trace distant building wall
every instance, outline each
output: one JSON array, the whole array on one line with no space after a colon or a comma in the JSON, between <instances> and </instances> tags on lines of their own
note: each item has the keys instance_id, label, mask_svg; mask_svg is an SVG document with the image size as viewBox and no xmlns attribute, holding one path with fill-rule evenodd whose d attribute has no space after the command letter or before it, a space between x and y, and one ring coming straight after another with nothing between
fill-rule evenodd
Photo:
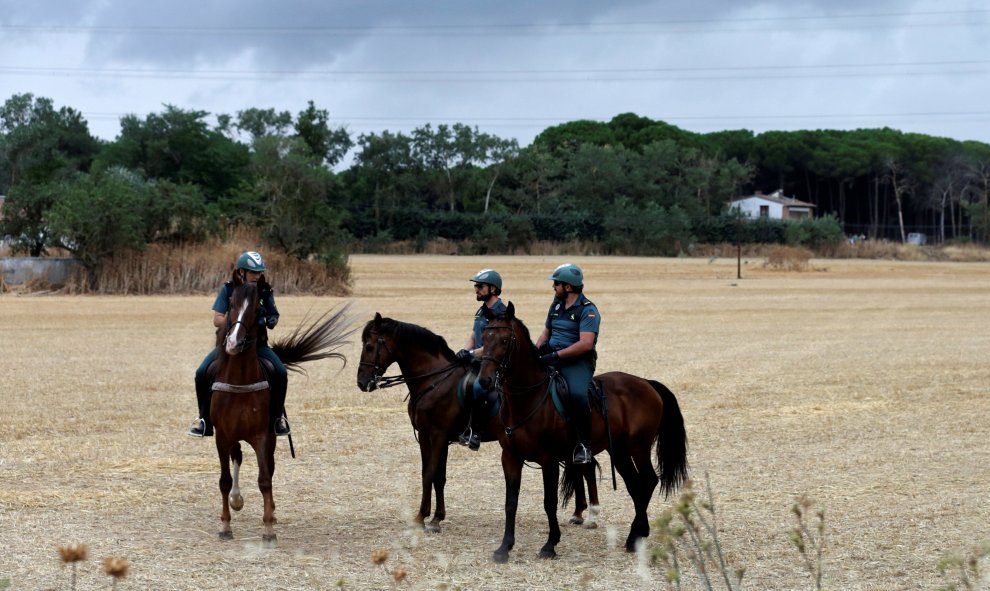
<instances>
[{"instance_id":1,"label":"distant building wall","mask_svg":"<svg viewBox=\"0 0 990 591\"><path fill-rule=\"evenodd\" d=\"M0 257L0 267L2 271L4 283L11 285L21 284L33 280L42 280L54 286L64 285L68 280L73 270L79 263L74 258L45 258L23 257Z\"/></svg>"}]
</instances>

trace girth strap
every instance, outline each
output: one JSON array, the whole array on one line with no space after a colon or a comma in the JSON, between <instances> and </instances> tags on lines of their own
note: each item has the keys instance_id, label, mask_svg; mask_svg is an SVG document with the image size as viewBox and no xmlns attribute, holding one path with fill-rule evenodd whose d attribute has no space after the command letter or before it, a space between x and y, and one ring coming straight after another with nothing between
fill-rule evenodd
<instances>
[{"instance_id":1,"label":"girth strap","mask_svg":"<svg viewBox=\"0 0 990 591\"><path fill-rule=\"evenodd\" d=\"M243 393L269 389L269 385L268 381L261 381L251 384L239 385L215 382L212 386L212 391L220 391L234 393Z\"/></svg>"}]
</instances>

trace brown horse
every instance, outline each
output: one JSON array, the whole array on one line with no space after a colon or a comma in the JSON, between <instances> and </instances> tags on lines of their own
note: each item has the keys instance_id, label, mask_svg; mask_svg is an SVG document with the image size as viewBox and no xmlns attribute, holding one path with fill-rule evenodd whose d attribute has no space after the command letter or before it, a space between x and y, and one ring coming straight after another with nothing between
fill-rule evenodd
<instances>
[{"instance_id":1,"label":"brown horse","mask_svg":"<svg viewBox=\"0 0 990 591\"><path fill-rule=\"evenodd\" d=\"M226 330L218 333L218 368L214 384L210 412L215 431L215 441L221 467L219 484L222 500L220 539L232 539L230 508L240 510L243 506L238 477L243 458L239 441L246 441L255 451L259 467L258 484L264 500L264 525L263 542L270 547L276 542L272 479L275 469L276 437L270 428L269 415L270 391L257 352L258 319L260 284L242 282L236 272L233 279L234 289L227 315ZM344 355L335 350L347 343L349 321L347 315L348 305L336 312L330 310L312 321L308 329L300 327L283 339L272 345L272 349L288 369L301 372L299 364L319 359L336 358L346 362Z\"/></svg>"},{"instance_id":2,"label":"brown horse","mask_svg":"<svg viewBox=\"0 0 990 591\"><path fill-rule=\"evenodd\" d=\"M577 478L569 463L573 447L564 418L557 412L550 390L550 374L541 365L527 327L515 316L514 305L510 302L504 315L496 316L486 309L488 323L483 333L484 355L479 378L484 386L502 390L501 418L506 427L498 435L503 450L501 458L506 482L505 529L502 543L493 555L496 562L506 562L515 540L515 522L523 463L530 460L543 468L544 506L549 522L549 538L539 553L542 558L553 558L561 535L556 516L557 503L558 463L565 462L565 502L568 482ZM592 412L592 447L595 454L607 449L634 502L635 516L625 545L627 550L634 551L639 540L649 535L647 509L658 482L666 497L687 479L687 439L682 415L675 396L660 383L620 372L610 372L596 376L605 393L608 422L602 412ZM651 459L654 445L658 476Z\"/></svg>"},{"instance_id":3,"label":"brown horse","mask_svg":"<svg viewBox=\"0 0 990 591\"><path fill-rule=\"evenodd\" d=\"M443 338L423 327L383 317L378 313L365 326L362 333L362 347L357 376L358 387L365 392L405 383L409 389L408 413L420 447L422 467L422 499L416 520L427 532L440 532L440 522L445 518L444 490L449 445L466 429L471 413L470 405L462 405L457 394L458 385L468 372L467 368L456 363L454 353ZM585 472L591 503L588 519L583 518L583 512L589 508L580 479L575 487L576 497L575 510L569 522L590 528L597 527L598 496L593 467L589 466ZM481 427L481 441L493 441L503 426L496 416L483 421L475 420L474 424ZM382 376L392 363L397 363L402 376ZM431 514L431 502L434 491L436 498L436 510L428 524L425 519Z\"/></svg>"}]
</instances>

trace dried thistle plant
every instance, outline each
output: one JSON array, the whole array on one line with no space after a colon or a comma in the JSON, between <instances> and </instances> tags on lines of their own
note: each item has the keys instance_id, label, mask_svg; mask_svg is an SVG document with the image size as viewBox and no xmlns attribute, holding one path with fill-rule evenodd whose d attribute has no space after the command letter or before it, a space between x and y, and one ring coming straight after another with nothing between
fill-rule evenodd
<instances>
[{"instance_id":1,"label":"dried thistle plant","mask_svg":"<svg viewBox=\"0 0 990 591\"><path fill-rule=\"evenodd\" d=\"M990 588L990 579L981 569L981 562L990 558L990 543L986 543L969 551L966 555L954 554L947 555L940 559L937 565L937 569L941 577L947 581L947 586L939 587L939 591L957 591L961 589L970 590Z\"/></svg>"},{"instance_id":2,"label":"dried thistle plant","mask_svg":"<svg viewBox=\"0 0 990 591\"><path fill-rule=\"evenodd\" d=\"M681 590L681 575L684 568L693 567L706 589L713 590L715 582L721 580L728 591L736 591L741 589L745 568L732 566L726 558L717 532L717 515L708 474L705 473L707 500L698 500L691 481L687 482L676 506L663 512L653 523L658 532L657 539L659 543L651 549L651 563L661 563L666 567L665 580L675 589Z\"/></svg>"},{"instance_id":3,"label":"dried thistle plant","mask_svg":"<svg viewBox=\"0 0 990 591\"><path fill-rule=\"evenodd\" d=\"M790 532L790 539L802 557L806 570L811 574L815 581L815 590L822 591L824 544L825 546L825 516L824 509L820 509L815 512L817 520L813 531L809 524L808 518L813 506L813 502L802 494L792 507L792 513L796 516L797 524Z\"/></svg>"},{"instance_id":4,"label":"dried thistle plant","mask_svg":"<svg viewBox=\"0 0 990 591\"><path fill-rule=\"evenodd\" d=\"M108 575L112 577L112 582L111 589L115 589L119 580L125 578L128 572L129 564L125 558L119 557L106 557L102 562L104 570Z\"/></svg>"},{"instance_id":5,"label":"dried thistle plant","mask_svg":"<svg viewBox=\"0 0 990 591\"><path fill-rule=\"evenodd\" d=\"M77 566L78 562L85 560L87 556L87 548L85 544L76 544L78 545L60 546L58 549L60 557L63 563L70 564L72 569L70 589L75 590L77 577Z\"/></svg>"},{"instance_id":6,"label":"dried thistle plant","mask_svg":"<svg viewBox=\"0 0 990 591\"><path fill-rule=\"evenodd\" d=\"M372 563L377 565L381 565L385 563L389 557L389 553L387 549L381 548L373 551L371 557Z\"/></svg>"}]
</instances>

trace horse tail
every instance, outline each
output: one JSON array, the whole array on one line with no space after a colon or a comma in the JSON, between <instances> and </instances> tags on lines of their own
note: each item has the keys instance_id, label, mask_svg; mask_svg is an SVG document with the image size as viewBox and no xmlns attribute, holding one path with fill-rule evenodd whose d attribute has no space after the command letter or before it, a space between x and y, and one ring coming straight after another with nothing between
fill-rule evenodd
<instances>
[{"instance_id":1,"label":"horse tail","mask_svg":"<svg viewBox=\"0 0 990 591\"><path fill-rule=\"evenodd\" d=\"M584 476L582 470L583 466L578 466L565 461L563 475L559 487L559 496L561 505L565 506L574 494L579 486L584 487ZM597 460L593 459L594 466L599 477L601 473L601 466Z\"/></svg>"},{"instance_id":2,"label":"horse tail","mask_svg":"<svg viewBox=\"0 0 990 591\"><path fill-rule=\"evenodd\" d=\"M341 359L346 366L346 356L337 350L351 342L346 339L357 330L350 312L351 303L348 303L338 309L332 308L310 322L308 314L293 332L275 341L271 346L272 350L289 370L305 373L300 364L312 361L330 358Z\"/></svg>"},{"instance_id":3,"label":"horse tail","mask_svg":"<svg viewBox=\"0 0 990 591\"><path fill-rule=\"evenodd\" d=\"M649 380L650 385L659 393L663 403L663 410L656 440L656 449L657 467L660 477L660 489L666 498L686 481L688 476L687 448L688 444L683 417L675 395L664 385L654 380Z\"/></svg>"}]
</instances>

